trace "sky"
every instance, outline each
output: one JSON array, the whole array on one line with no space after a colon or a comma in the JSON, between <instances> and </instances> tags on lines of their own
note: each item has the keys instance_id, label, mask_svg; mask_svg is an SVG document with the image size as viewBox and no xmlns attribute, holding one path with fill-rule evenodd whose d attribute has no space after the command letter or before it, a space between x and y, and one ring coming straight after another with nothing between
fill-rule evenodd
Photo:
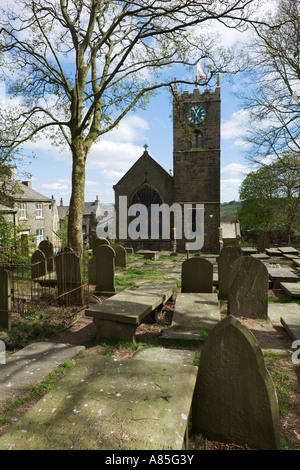
<instances>
[{"instance_id":1,"label":"sky","mask_svg":"<svg viewBox=\"0 0 300 470\"><path fill-rule=\"evenodd\" d=\"M101 203L114 203L113 187L143 153L145 144L147 144L149 154L168 172L173 169L173 134L171 114L172 110L171 99L168 91L161 91L157 96L153 98L145 111L129 114L123 119L118 128L103 136L101 141L93 146L87 158L85 197L85 202L92 202L98 197ZM231 83L221 76L220 80L221 94L221 203L239 199L239 187L246 175L251 169L244 155L245 148L241 141L241 130L247 119L247 114L239 100L234 94L239 85L239 75ZM27 143L24 147L25 151L34 151L36 158L26 167L32 176L32 188L50 198L53 196L58 205L62 197L63 205L68 205L71 192L71 153L66 149L61 149L51 146L50 142L42 138L33 144ZM232 45L236 40L240 41L245 34L218 25L222 39L223 45ZM5 91L2 86L0 90L0 99L5 97ZM185 86L187 91L192 92L194 86Z\"/></svg>"}]
</instances>

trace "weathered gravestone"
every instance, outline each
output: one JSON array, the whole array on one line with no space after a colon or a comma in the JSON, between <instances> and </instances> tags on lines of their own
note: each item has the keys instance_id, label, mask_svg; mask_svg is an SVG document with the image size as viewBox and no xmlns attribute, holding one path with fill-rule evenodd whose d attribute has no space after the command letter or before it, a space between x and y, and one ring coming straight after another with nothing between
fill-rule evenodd
<instances>
[{"instance_id":1,"label":"weathered gravestone","mask_svg":"<svg viewBox=\"0 0 300 470\"><path fill-rule=\"evenodd\" d=\"M110 246L109 240L108 240L105 238L97 238L93 240L92 245L92 249L94 256L96 251L96 250L99 246L106 245Z\"/></svg>"},{"instance_id":2,"label":"weathered gravestone","mask_svg":"<svg viewBox=\"0 0 300 470\"><path fill-rule=\"evenodd\" d=\"M269 249L270 247L270 239L268 234L262 234L258 237L257 242L257 252L260 253L264 253L266 249Z\"/></svg>"},{"instance_id":3,"label":"weathered gravestone","mask_svg":"<svg viewBox=\"0 0 300 470\"><path fill-rule=\"evenodd\" d=\"M267 319L268 303L268 296L269 278L268 271L264 263L258 259L249 256L238 258L233 264L229 279L228 290L228 306L227 313L237 317L243 317Z\"/></svg>"},{"instance_id":4,"label":"weathered gravestone","mask_svg":"<svg viewBox=\"0 0 300 470\"><path fill-rule=\"evenodd\" d=\"M47 262L45 254L40 250L39 249L35 251L31 257L31 279L33 280L46 275L47 271Z\"/></svg>"},{"instance_id":5,"label":"weathered gravestone","mask_svg":"<svg viewBox=\"0 0 300 470\"><path fill-rule=\"evenodd\" d=\"M203 258L194 257L186 260L182 263L181 280L181 292L200 293L212 293L213 285L213 264L209 261Z\"/></svg>"},{"instance_id":6,"label":"weathered gravestone","mask_svg":"<svg viewBox=\"0 0 300 470\"><path fill-rule=\"evenodd\" d=\"M3 266L0 266L0 328L4 328L10 331L11 327L11 288L9 272L5 270Z\"/></svg>"},{"instance_id":7,"label":"weathered gravestone","mask_svg":"<svg viewBox=\"0 0 300 470\"><path fill-rule=\"evenodd\" d=\"M96 258L94 254L88 261L88 274L89 284L94 285L98 284L97 283L96 270Z\"/></svg>"},{"instance_id":8,"label":"weathered gravestone","mask_svg":"<svg viewBox=\"0 0 300 470\"><path fill-rule=\"evenodd\" d=\"M241 256L240 251L238 246L229 246L225 245L222 250L219 257L217 258L218 268L218 279L219 295L219 299L223 300L227 300L228 296L228 285L230 273L234 262Z\"/></svg>"},{"instance_id":9,"label":"weathered gravestone","mask_svg":"<svg viewBox=\"0 0 300 470\"><path fill-rule=\"evenodd\" d=\"M126 251L124 247L120 245L117 245L115 249L115 266L122 267L126 268Z\"/></svg>"},{"instance_id":10,"label":"weathered gravestone","mask_svg":"<svg viewBox=\"0 0 300 470\"><path fill-rule=\"evenodd\" d=\"M115 251L111 246L103 244L103 245L97 247L95 252L96 262L96 279L97 281L95 290L98 295L107 295L109 296L115 294Z\"/></svg>"},{"instance_id":11,"label":"weathered gravestone","mask_svg":"<svg viewBox=\"0 0 300 470\"><path fill-rule=\"evenodd\" d=\"M47 261L47 270L48 272L52 272L54 268L54 252L52 243L48 240L45 240L41 241L38 248L44 253Z\"/></svg>"},{"instance_id":12,"label":"weathered gravestone","mask_svg":"<svg viewBox=\"0 0 300 470\"><path fill-rule=\"evenodd\" d=\"M68 305L83 305L84 301L84 292L82 284L81 265L81 258L74 253L68 252L58 254L55 258L57 278L57 282L58 296L62 301Z\"/></svg>"},{"instance_id":13,"label":"weathered gravestone","mask_svg":"<svg viewBox=\"0 0 300 470\"><path fill-rule=\"evenodd\" d=\"M265 366L262 351L252 333L237 319L230 315L216 325L209 334L202 349L197 380L193 402L192 415L194 432L200 433L209 439L224 442L232 442L236 444L245 445L253 449L279 450L279 415L277 397L272 380Z\"/></svg>"}]
</instances>

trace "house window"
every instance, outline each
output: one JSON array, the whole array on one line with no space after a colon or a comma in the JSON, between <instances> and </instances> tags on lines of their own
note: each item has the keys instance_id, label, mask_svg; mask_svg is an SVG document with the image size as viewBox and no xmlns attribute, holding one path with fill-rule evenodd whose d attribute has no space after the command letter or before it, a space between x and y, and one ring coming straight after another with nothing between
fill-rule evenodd
<instances>
[{"instance_id":1,"label":"house window","mask_svg":"<svg viewBox=\"0 0 300 470\"><path fill-rule=\"evenodd\" d=\"M20 203L19 210L19 218L26 218L26 203Z\"/></svg>"},{"instance_id":2,"label":"house window","mask_svg":"<svg viewBox=\"0 0 300 470\"><path fill-rule=\"evenodd\" d=\"M41 203L37 203L36 206L36 217L41 217L43 216L42 205Z\"/></svg>"},{"instance_id":3,"label":"house window","mask_svg":"<svg viewBox=\"0 0 300 470\"><path fill-rule=\"evenodd\" d=\"M40 242L43 241L44 237L44 229L37 229L36 232L37 244L38 246Z\"/></svg>"}]
</instances>

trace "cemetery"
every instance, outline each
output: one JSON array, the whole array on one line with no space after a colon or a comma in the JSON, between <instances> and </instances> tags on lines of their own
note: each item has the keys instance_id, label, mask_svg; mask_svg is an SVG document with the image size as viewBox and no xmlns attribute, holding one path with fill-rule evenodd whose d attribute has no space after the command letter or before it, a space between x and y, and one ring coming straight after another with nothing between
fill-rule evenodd
<instances>
[{"instance_id":1,"label":"cemetery","mask_svg":"<svg viewBox=\"0 0 300 470\"><path fill-rule=\"evenodd\" d=\"M92 248L79 257L69 247L54 255L50 242L42 243L23 267L23 275L6 257L2 258L0 270L0 338L6 346L6 360L1 364L0 403L0 449L30 449L127 450L162 449L185 450L235 449L256 450L300 449L299 416L299 356L291 344L300 340L299 250L289 247L276 247L276 252L269 247L244 247L225 245L218 255L199 253L141 250L135 252L105 239L95 239ZM35 336L14 337L15 331L37 321L37 312L47 312L53 328ZM49 390L46 385L55 372L57 376Z\"/></svg>"}]
</instances>

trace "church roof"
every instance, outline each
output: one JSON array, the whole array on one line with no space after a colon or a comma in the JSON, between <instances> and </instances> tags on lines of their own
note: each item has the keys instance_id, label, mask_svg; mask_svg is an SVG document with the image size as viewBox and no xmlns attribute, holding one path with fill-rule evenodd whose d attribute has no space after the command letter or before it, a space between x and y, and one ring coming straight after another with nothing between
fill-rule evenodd
<instances>
[{"instance_id":1,"label":"church roof","mask_svg":"<svg viewBox=\"0 0 300 470\"><path fill-rule=\"evenodd\" d=\"M157 161L152 158L148 152L146 148L144 152L141 156L132 166L123 176L114 186L114 188L121 184L131 172L135 171L136 168L140 166L144 168L145 180L147 180L147 177L148 169L152 167L155 167L166 176L171 179L172 179L172 177L161 165L157 163Z\"/></svg>"}]
</instances>

